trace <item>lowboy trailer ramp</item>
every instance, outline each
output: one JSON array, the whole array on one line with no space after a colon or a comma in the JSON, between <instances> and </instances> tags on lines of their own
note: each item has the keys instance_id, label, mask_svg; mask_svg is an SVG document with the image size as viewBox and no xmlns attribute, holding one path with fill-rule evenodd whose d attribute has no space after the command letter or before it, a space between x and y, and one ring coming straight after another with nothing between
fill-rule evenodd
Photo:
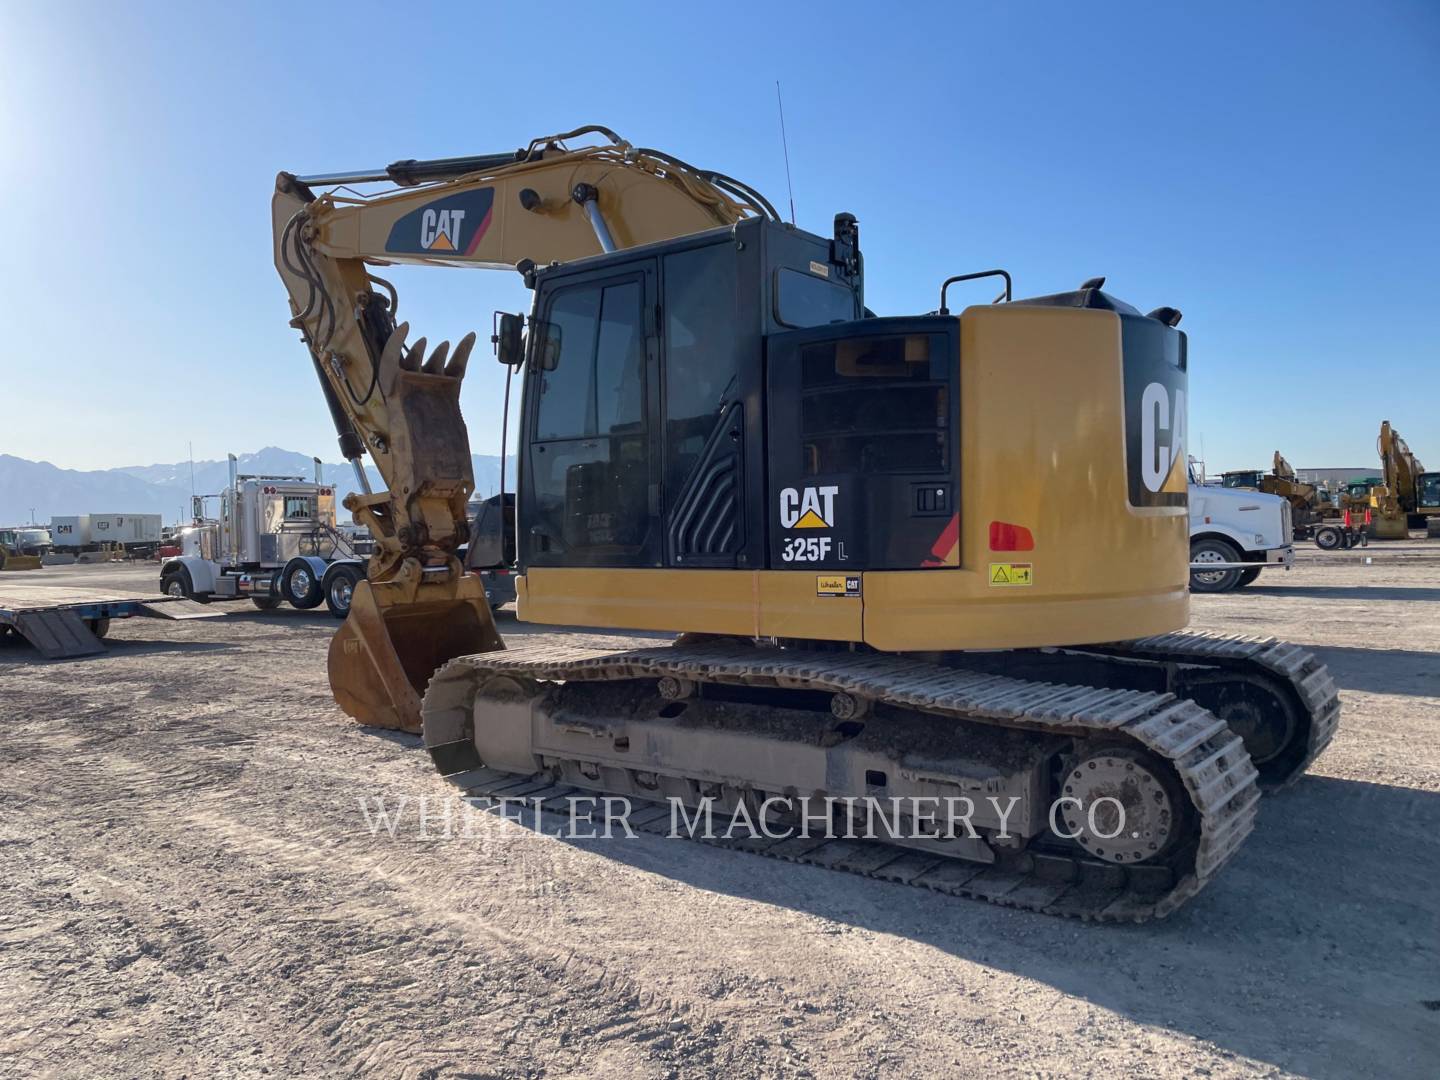
<instances>
[{"instance_id":1,"label":"lowboy trailer ramp","mask_svg":"<svg viewBox=\"0 0 1440 1080\"><path fill-rule=\"evenodd\" d=\"M118 597L100 592L4 582L0 587L0 638L14 632L31 644L47 659L62 659L94 655L105 651L102 640L111 619L137 616L170 619L218 618L224 614L188 599L166 596Z\"/></svg>"}]
</instances>

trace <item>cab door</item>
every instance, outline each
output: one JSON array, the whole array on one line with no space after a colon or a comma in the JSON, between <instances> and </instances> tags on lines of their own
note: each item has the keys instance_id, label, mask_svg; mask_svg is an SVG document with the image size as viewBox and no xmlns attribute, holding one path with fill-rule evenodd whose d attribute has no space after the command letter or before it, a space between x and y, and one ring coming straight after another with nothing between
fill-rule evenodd
<instances>
[{"instance_id":1,"label":"cab door","mask_svg":"<svg viewBox=\"0 0 1440 1080\"><path fill-rule=\"evenodd\" d=\"M558 354L553 370L531 370L524 417L525 470L519 506L523 562L533 567L629 567L655 565L659 562L658 482L653 424L658 349L654 331L656 266L652 258L588 277L563 279L543 297L538 316L559 330Z\"/></svg>"}]
</instances>

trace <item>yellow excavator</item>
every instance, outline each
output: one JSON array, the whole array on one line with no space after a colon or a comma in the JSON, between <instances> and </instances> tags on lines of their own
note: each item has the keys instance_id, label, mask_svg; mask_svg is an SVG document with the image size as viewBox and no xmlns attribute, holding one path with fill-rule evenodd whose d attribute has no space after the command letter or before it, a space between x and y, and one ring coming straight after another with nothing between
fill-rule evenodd
<instances>
[{"instance_id":1,"label":"yellow excavator","mask_svg":"<svg viewBox=\"0 0 1440 1080\"><path fill-rule=\"evenodd\" d=\"M369 452L388 488L346 500L378 545L328 657L331 686L342 709L363 723L420 732L436 766L468 794L558 801L578 791L793 822L797 800L817 800L841 833L878 802L896 810L882 839L755 839L752 850L1038 910L1110 921L1169 913L1213 877L1251 830L1261 788L1291 783L1330 742L1340 714L1333 680L1312 653L1282 642L1187 633L1186 342L1173 307L1142 313L1090 280L1074 291L1018 301L1004 270L955 275L941 284L935 312L882 318L867 310L857 219L838 213L828 237L793 227L748 185L591 126L537 140L511 154L419 161L348 173L279 176L273 202L275 260L349 461ZM473 480L458 392L476 337L430 348L397 319L398 295L377 273L387 263L517 269L534 295L531 316L497 315L493 340L498 361L522 379L517 487L511 536L475 536L470 546L512 556L520 621L679 635L667 646L593 647L542 635L505 647L478 579L458 559ZM991 277L1004 282L997 302L949 310L954 286ZM933 821L923 808L964 802L974 815Z\"/></svg>"},{"instance_id":2,"label":"yellow excavator","mask_svg":"<svg viewBox=\"0 0 1440 1080\"><path fill-rule=\"evenodd\" d=\"M1426 529L1428 538L1440 537L1440 473L1428 472L1389 421L1384 420L1376 442L1382 465L1382 485L1370 489L1370 500L1373 510L1372 534L1379 540L1407 539L1411 529Z\"/></svg>"}]
</instances>

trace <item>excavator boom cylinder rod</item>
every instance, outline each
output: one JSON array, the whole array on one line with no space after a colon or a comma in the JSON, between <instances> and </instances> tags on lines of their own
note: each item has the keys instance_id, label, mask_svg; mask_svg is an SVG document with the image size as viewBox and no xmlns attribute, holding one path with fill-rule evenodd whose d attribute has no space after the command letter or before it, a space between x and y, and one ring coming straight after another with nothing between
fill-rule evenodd
<instances>
[{"instance_id":1,"label":"excavator boom cylinder rod","mask_svg":"<svg viewBox=\"0 0 1440 1080\"><path fill-rule=\"evenodd\" d=\"M575 198L580 204L604 253L612 253L617 250L617 246L598 205L595 189L588 185L582 185L576 189Z\"/></svg>"},{"instance_id":2,"label":"excavator boom cylinder rod","mask_svg":"<svg viewBox=\"0 0 1440 1080\"><path fill-rule=\"evenodd\" d=\"M380 182L393 182L406 187L428 182L459 177L472 173L504 167L525 159L522 151L506 153L423 160L409 159L397 161L382 168L374 168L343 172L297 176L299 182L309 185L325 186L329 185Z\"/></svg>"}]
</instances>

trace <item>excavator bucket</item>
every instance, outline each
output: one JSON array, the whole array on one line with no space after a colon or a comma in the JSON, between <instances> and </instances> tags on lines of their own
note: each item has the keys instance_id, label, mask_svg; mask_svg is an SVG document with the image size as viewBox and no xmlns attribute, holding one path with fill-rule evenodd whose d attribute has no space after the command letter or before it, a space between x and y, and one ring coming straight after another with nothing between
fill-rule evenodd
<instances>
[{"instance_id":1,"label":"excavator bucket","mask_svg":"<svg viewBox=\"0 0 1440 1080\"><path fill-rule=\"evenodd\" d=\"M328 659L330 685L337 702L346 713L365 725L417 733L421 731L421 697L433 673L452 658L503 649L480 578L466 573L455 582L423 585L414 599L398 584L359 582L354 591L348 616L331 642Z\"/></svg>"}]
</instances>

